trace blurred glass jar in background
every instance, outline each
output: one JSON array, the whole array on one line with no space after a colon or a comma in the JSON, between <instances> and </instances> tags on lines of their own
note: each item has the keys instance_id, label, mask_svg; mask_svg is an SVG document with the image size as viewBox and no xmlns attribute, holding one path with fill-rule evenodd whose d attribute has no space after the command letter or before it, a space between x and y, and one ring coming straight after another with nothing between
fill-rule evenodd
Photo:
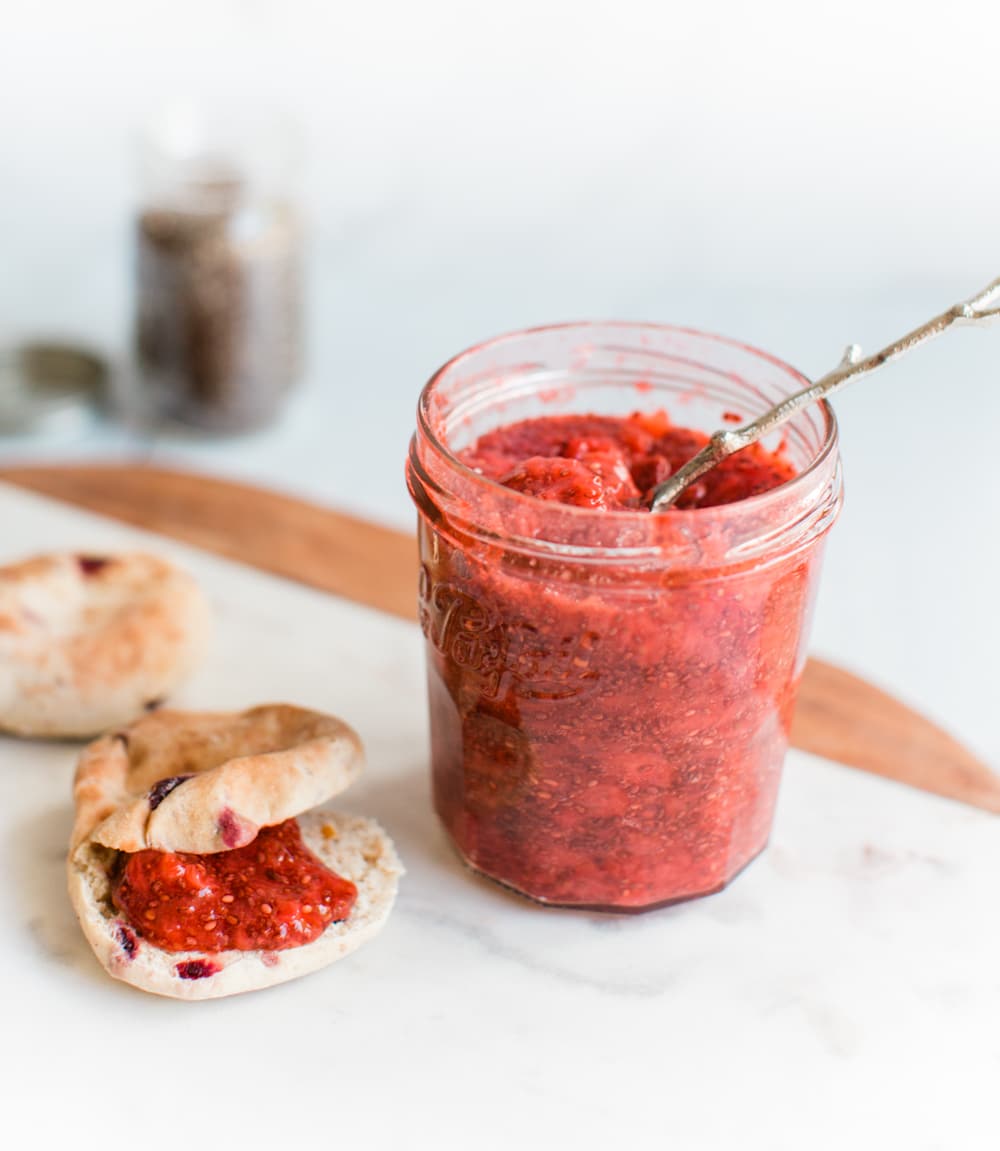
<instances>
[{"instance_id":1,"label":"blurred glass jar in background","mask_svg":"<svg viewBox=\"0 0 1000 1151\"><path fill-rule=\"evenodd\" d=\"M302 280L302 227L293 187L297 147L291 131L273 124L253 130L202 126L194 117L177 115L144 134L140 155L141 189L136 231L137 255L136 352L141 407L154 418L171 417L217 433L258 429L276 418L301 371L303 331Z\"/></svg>"}]
</instances>

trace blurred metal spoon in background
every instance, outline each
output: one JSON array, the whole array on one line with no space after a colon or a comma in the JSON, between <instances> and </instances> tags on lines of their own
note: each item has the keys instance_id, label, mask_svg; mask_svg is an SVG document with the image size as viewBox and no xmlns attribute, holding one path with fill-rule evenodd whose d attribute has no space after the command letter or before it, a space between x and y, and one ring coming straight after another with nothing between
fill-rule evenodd
<instances>
[{"instance_id":1,"label":"blurred metal spoon in background","mask_svg":"<svg viewBox=\"0 0 1000 1151\"><path fill-rule=\"evenodd\" d=\"M104 401L109 377L108 364L101 356L84 347L56 342L28 342L0 350L0 435L39 433L74 433L91 420L98 406Z\"/></svg>"}]
</instances>

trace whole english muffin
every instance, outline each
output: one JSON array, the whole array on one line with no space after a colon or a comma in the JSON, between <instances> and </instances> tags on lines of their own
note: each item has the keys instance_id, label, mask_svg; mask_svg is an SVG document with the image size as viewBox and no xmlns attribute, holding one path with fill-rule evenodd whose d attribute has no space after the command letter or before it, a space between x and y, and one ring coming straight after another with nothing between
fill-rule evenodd
<instances>
[{"instance_id":1,"label":"whole english muffin","mask_svg":"<svg viewBox=\"0 0 1000 1151\"><path fill-rule=\"evenodd\" d=\"M0 567L0 729L31 737L86 737L133 719L147 707L158 704L184 681L200 661L210 629L210 608L194 579L165 560L140 552L115 555L52 554Z\"/></svg>"},{"instance_id":2,"label":"whole english muffin","mask_svg":"<svg viewBox=\"0 0 1000 1151\"><path fill-rule=\"evenodd\" d=\"M311 808L343 790L357 778L365 762L360 741L352 729L334 717L286 705L268 705L237 713L156 712L89 745L80 756L74 788L76 815L67 865L70 896L85 934L101 963L112 976L154 993L184 999L215 998L270 986L317 970L353 951L381 928L391 909L402 868L390 839L374 820ZM257 881L273 893L278 879L255 851L266 829L283 834L294 819L304 845L329 872L357 890L348 912L321 925L321 933L301 944L279 933L313 906L297 907L295 890L256 896ZM123 881L130 860L140 858L174 876L183 868L200 877L184 892L180 917L173 924L174 936L182 941L188 928L201 934L209 924L217 936L222 917L233 920L233 932L242 932L241 918L270 924L261 946L208 948L192 937L193 946L165 946L151 940L146 918L154 919L171 896L151 887L146 911L133 918L120 904ZM246 861L233 892L220 888L212 894L202 865L229 852Z\"/></svg>"}]
</instances>

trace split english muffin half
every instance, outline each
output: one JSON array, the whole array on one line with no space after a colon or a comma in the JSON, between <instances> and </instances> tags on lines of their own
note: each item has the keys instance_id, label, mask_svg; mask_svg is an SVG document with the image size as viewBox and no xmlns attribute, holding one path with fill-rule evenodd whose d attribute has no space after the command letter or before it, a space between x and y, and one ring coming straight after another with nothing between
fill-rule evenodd
<instances>
[{"instance_id":1,"label":"split english muffin half","mask_svg":"<svg viewBox=\"0 0 1000 1151\"><path fill-rule=\"evenodd\" d=\"M211 629L208 604L194 579L167 561L141 552L102 556L65 553L39 556L0 568L0 729L19 735L41 737L90 737L115 725L128 722L172 693L199 664Z\"/></svg>"},{"instance_id":2,"label":"split english muffin half","mask_svg":"<svg viewBox=\"0 0 1000 1151\"><path fill-rule=\"evenodd\" d=\"M100 962L112 976L152 993L184 999L215 998L263 988L316 971L353 951L380 930L392 908L402 868L391 840L374 820L315 808L350 786L365 764L360 739L350 727L332 716L287 705L268 705L237 713L158 711L89 745L80 756L74 787L76 817L67 864L70 897L84 932Z\"/></svg>"}]
</instances>

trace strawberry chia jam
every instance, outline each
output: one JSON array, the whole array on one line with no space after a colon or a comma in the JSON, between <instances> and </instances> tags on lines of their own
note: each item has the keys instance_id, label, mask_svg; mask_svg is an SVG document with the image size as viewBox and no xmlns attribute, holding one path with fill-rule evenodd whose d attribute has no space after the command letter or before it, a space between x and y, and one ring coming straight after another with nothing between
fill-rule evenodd
<instances>
[{"instance_id":1,"label":"strawberry chia jam","mask_svg":"<svg viewBox=\"0 0 1000 1151\"><path fill-rule=\"evenodd\" d=\"M328 869L303 843L297 821L289 820L275 826L262 828L253 841L241 848L204 855L145 850L128 855L112 889L112 899L143 939L167 951L282 950L314 941L332 923L346 919L357 897L356 886ZM202 977L201 966L187 963L182 978Z\"/></svg>"},{"instance_id":2,"label":"strawberry chia jam","mask_svg":"<svg viewBox=\"0 0 1000 1151\"><path fill-rule=\"evenodd\" d=\"M508 488L541 499L602 511L647 509L654 489L707 444L708 434L673 426L665 412L636 413L626 417L585 415L547 416L506 425L481 437L459 456L464 464ZM794 477L794 467L782 456L755 444L728 458L683 492L676 504L681 508L718 506L765 492Z\"/></svg>"},{"instance_id":3,"label":"strawberry chia jam","mask_svg":"<svg viewBox=\"0 0 1000 1151\"><path fill-rule=\"evenodd\" d=\"M545 903L612 910L640 910L719 890L764 848L769 835L825 535L839 511L841 492L835 421L828 406L817 406L791 420L782 443L753 447L733 457L686 492L678 507L658 516L646 511L649 491L702 447L710 431L735 414L748 420L805 383L792 369L755 350L702 333L645 325L569 325L506 336L459 356L439 371L423 392L406 475L420 514L420 616L426 636L434 807L463 859L484 874Z\"/></svg>"}]
</instances>

